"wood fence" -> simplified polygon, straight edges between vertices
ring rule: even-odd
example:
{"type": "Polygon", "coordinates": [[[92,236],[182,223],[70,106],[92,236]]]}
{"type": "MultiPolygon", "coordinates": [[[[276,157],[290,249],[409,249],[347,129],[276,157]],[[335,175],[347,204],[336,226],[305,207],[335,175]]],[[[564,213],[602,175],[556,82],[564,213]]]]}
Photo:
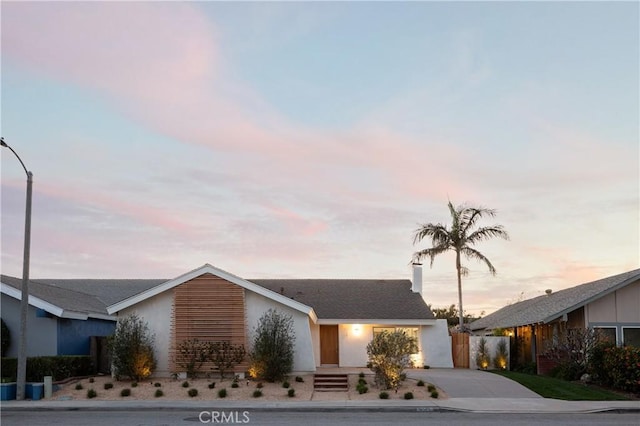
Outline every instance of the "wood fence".
{"type": "Polygon", "coordinates": [[[463,333],[451,333],[452,351],[453,363],[455,368],[470,368],[469,359],[469,334],[463,333]]]}

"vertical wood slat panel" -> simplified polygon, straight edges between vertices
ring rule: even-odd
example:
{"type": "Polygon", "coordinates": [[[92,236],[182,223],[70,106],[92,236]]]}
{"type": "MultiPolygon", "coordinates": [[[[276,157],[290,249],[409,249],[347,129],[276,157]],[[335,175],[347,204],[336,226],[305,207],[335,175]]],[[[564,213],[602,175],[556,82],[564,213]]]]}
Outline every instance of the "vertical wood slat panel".
{"type": "MultiPolygon", "coordinates": [[[[176,349],[179,343],[185,340],[194,339],[201,341],[226,341],[236,345],[242,345],[247,346],[246,337],[245,303],[244,288],[211,274],[204,274],[174,288],[174,299],[172,313],[171,329],[172,343],[170,350],[171,368],[176,372],[180,370],[178,356],[176,349]]],[[[249,367],[246,360],[236,367],[236,372],[244,371],[249,367]]],[[[201,372],[211,371],[214,365],[206,364],[202,366],[201,372]]]]}

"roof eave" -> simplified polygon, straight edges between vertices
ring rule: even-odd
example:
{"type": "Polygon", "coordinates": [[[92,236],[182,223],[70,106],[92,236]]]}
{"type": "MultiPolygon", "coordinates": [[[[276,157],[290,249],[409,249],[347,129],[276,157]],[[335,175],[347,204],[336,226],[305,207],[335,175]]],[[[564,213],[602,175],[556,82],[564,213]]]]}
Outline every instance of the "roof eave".
{"type": "Polygon", "coordinates": [[[324,318],[318,319],[317,323],[321,325],[350,324],[374,324],[372,325],[381,324],[406,325],[436,325],[437,319],[395,319],[391,318],[383,319],[379,318],[369,319],[360,319],[338,318],[324,318]]]}

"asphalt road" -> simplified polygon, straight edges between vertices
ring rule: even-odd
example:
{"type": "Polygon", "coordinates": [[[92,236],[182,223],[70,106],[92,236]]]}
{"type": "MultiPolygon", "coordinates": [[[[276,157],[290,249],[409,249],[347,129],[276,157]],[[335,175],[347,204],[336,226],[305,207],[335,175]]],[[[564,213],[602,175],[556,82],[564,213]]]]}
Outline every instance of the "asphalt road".
{"type": "Polygon", "coordinates": [[[621,425],[638,426],[640,419],[639,413],[551,414],[484,414],[445,412],[358,412],[350,411],[328,412],[280,412],[274,411],[213,413],[209,412],[178,411],[56,411],[2,411],[1,420],[3,426],[23,425],[38,426],[62,425],[67,426],[104,426],[108,425],[129,426],[190,426],[204,424],[289,425],[319,426],[324,425],[412,425],[446,426],[459,425],[465,426],[523,425],[556,425],[560,426],[621,425]],[[212,416],[217,416],[216,422],[212,416]]]}

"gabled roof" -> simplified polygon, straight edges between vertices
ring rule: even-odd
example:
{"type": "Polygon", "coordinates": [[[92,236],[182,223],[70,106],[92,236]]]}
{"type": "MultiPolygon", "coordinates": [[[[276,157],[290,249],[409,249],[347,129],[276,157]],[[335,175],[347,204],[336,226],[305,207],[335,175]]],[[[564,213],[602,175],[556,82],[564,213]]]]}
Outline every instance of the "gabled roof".
{"type": "MultiPolygon", "coordinates": [[[[115,320],[115,317],[108,314],[105,304],[99,300],[96,296],[83,292],[66,289],[50,285],[39,280],[29,280],[29,304],[58,317],[85,320],[90,317],[100,319],[115,320]]],[[[22,291],[22,279],[3,275],[0,278],[1,283],[0,285],[1,293],[21,301],[22,291]]]]}
{"type": "Polygon", "coordinates": [[[636,281],[640,280],[640,269],[630,271],[598,280],[555,292],[550,294],[537,297],[506,306],[493,313],[470,324],[472,330],[506,328],[541,323],[547,323],[588,304],[636,281]]]}
{"type": "Polygon", "coordinates": [[[314,308],[320,320],[350,320],[362,322],[376,322],[376,320],[410,320],[415,324],[417,320],[435,320],[435,317],[420,295],[411,291],[411,281],[407,280],[341,279],[252,279],[251,281],[289,298],[299,301],[314,308]]]}

